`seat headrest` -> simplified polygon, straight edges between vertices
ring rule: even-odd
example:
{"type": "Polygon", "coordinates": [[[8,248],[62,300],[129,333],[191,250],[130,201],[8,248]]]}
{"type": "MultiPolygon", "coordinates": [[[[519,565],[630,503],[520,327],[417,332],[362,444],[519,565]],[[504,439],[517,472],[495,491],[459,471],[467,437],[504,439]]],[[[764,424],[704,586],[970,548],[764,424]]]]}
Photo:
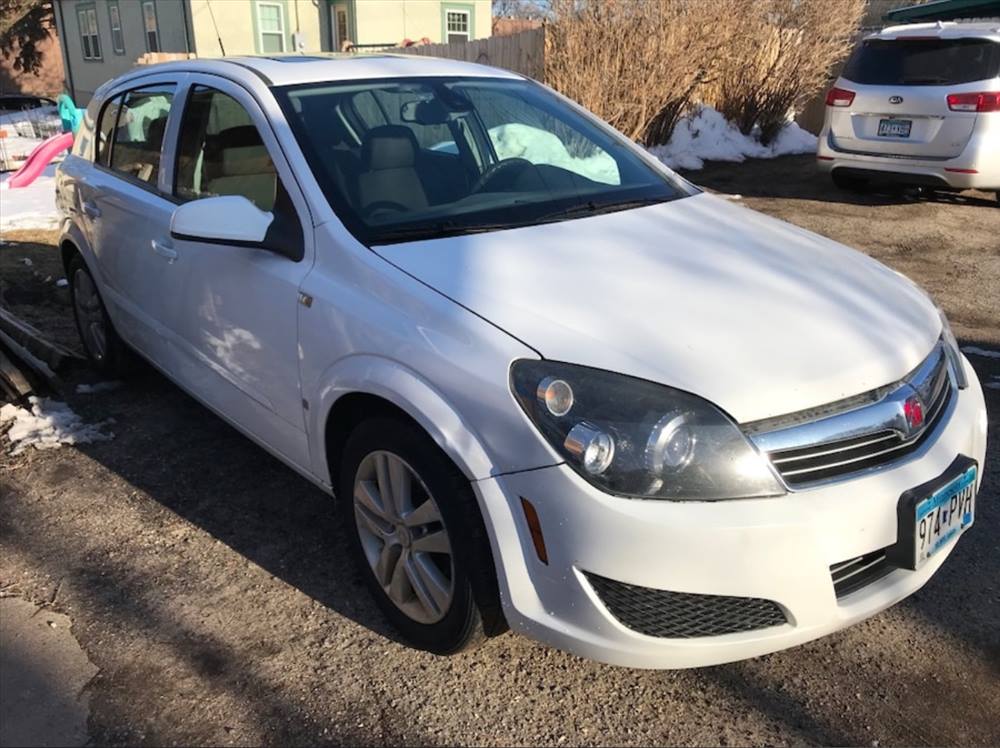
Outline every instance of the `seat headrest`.
{"type": "Polygon", "coordinates": [[[362,157],[365,167],[369,170],[381,170],[414,167],[418,146],[416,138],[408,127],[396,125],[387,125],[374,128],[367,132],[364,138],[362,149],[362,157]]]}

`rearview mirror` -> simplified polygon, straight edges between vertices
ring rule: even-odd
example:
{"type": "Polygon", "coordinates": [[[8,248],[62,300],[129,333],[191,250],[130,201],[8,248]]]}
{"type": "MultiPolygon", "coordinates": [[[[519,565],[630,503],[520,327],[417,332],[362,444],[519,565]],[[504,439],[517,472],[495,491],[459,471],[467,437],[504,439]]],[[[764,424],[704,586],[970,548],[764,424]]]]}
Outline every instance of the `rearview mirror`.
{"type": "Polygon", "coordinates": [[[273,213],[260,210],[244,196],[219,196],[196,200],[182,204],[173,212],[170,230],[171,236],[177,239],[213,243],[261,247],[274,218],[273,213]]]}

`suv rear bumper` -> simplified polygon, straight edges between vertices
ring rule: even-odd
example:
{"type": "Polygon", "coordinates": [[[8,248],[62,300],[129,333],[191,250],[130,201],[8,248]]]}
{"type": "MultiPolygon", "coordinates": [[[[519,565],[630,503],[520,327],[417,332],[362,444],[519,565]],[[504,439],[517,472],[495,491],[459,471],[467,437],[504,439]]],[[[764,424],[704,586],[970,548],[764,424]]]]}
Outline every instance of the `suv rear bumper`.
{"type": "Polygon", "coordinates": [[[1000,190],[1000,141],[995,133],[992,138],[987,138],[984,133],[978,137],[973,137],[959,156],[952,159],[924,159],[907,157],[881,156],[874,154],[843,151],[835,148],[831,143],[829,128],[825,127],[820,136],[817,151],[817,164],[822,171],[829,172],[843,170],[875,182],[934,187],[944,189],[969,189],[1000,190]]]}

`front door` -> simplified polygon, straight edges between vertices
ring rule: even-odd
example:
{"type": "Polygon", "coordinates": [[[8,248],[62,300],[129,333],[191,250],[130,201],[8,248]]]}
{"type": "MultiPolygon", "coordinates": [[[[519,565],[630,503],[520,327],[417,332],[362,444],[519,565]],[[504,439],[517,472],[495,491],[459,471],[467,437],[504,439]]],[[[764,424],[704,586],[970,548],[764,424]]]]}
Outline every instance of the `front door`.
{"type": "Polygon", "coordinates": [[[351,39],[349,25],[349,13],[347,3],[334,1],[330,5],[331,31],[331,50],[335,52],[342,52],[347,50],[345,48],[351,39]]]}
{"type": "Polygon", "coordinates": [[[176,149],[174,196],[180,202],[220,195],[243,195],[265,212],[289,211],[303,228],[303,256],[297,260],[266,250],[171,237],[170,250],[177,256],[165,273],[168,278],[165,291],[172,299],[171,338],[177,375],[182,385],[291,462],[304,467],[309,464],[299,377],[297,342],[298,290],[312,260],[312,229],[301,194],[287,191],[297,189],[270,128],[255,101],[241,88],[217,78],[193,76],[180,125],[176,149]]]}

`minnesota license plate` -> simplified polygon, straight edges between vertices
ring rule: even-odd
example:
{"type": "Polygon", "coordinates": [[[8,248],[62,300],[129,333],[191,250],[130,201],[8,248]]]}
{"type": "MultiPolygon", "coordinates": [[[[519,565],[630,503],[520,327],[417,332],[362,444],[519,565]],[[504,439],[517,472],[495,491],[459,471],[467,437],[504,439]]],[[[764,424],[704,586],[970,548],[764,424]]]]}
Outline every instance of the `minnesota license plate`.
{"type": "Polygon", "coordinates": [[[918,568],[931,557],[954,541],[958,536],[973,524],[977,467],[971,466],[944,486],[927,497],[917,502],[914,508],[914,566],[918,568]]]}
{"type": "Polygon", "coordinates": [[[878,136],[887,137],[899,137],[906,138],[910,137],[912,125],[912,120],[900,119],[880,119],[877,132],[878,136]]]}

